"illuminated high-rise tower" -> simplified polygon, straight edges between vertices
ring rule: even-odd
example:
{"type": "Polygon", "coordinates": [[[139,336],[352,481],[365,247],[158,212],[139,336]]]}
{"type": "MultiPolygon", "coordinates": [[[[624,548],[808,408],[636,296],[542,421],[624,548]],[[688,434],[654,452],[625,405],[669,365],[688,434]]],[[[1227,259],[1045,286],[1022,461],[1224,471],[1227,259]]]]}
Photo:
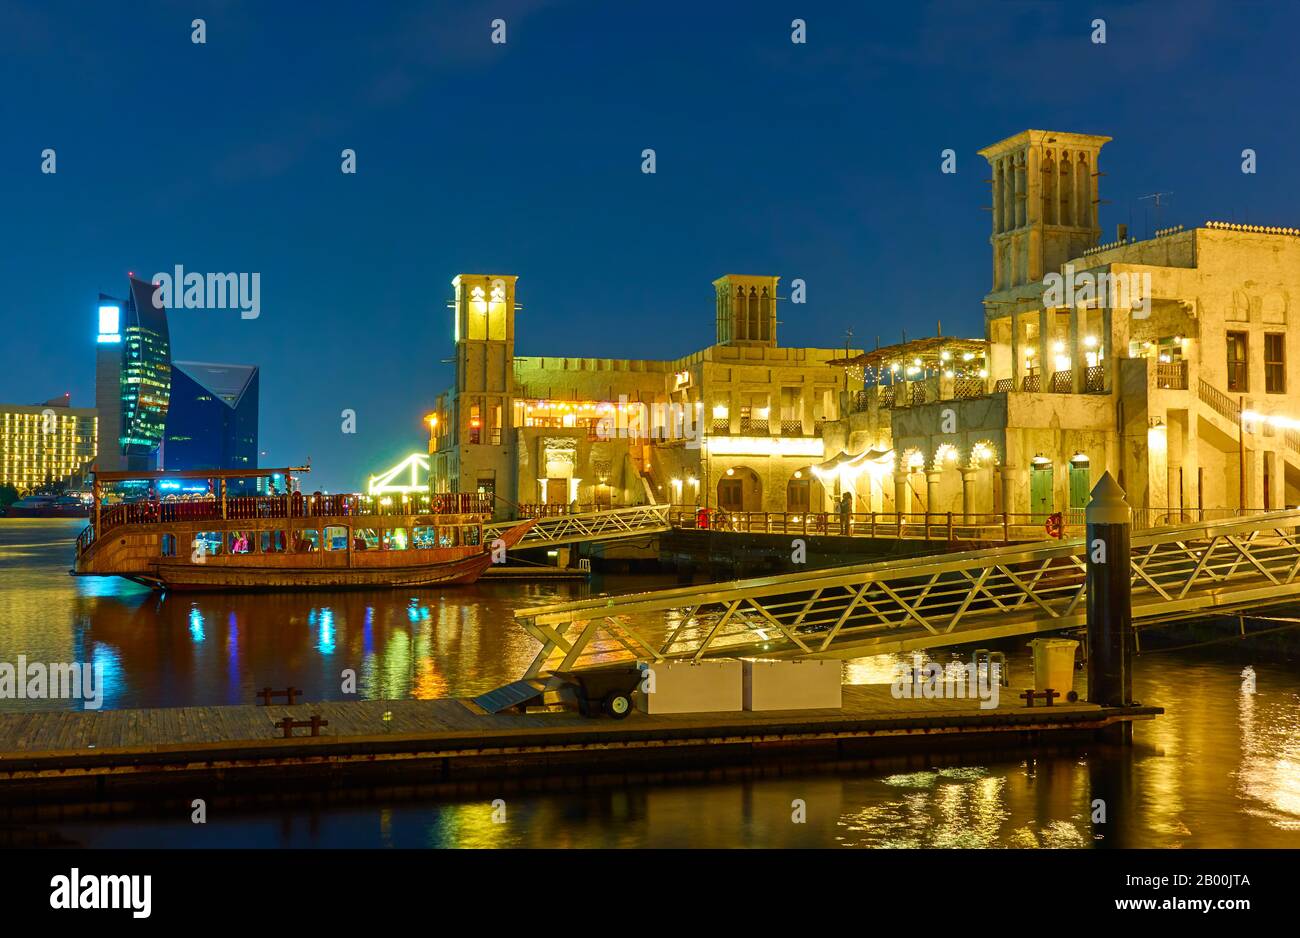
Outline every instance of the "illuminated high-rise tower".
{"type": "Polygon", "coordinates": [[[98,309],[96,403],[100,418],[98,465],[99,470],[145,470],[154,468],[157,452],[164,435],[171,388],[170,344],[166,310],[154,304],[155,286],[132,276],[127,299],[121,300],[101,294],[98,309]]]}

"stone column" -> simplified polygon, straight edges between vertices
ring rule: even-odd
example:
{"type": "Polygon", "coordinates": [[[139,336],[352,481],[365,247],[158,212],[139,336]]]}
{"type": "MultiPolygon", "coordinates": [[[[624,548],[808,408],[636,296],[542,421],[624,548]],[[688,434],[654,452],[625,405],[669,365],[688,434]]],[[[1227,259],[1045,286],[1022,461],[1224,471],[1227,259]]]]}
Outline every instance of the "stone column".
{"type": "Polygon", "coordinates": [[[927,488],[927,513],[938,514],[941,509],[939,504],[941,483],[943,474],[941,470],[933,469],[926,472],[927,488]]]}
{"type": "Polygon", "coordinates": [[[1284,473],[1285,459],[1281,451],[1272,451],[1265,455],[1269,460],[1269,472],[1268,476],[1269,492],[1269,504],[1270,510],[1275,511],[1285,509],[1285,478],[1284,473]]]}
{"type": "Polygon", "coordinates": [[[1020,345],[1018,315],[1013,306],[1013,311],[1011,315],[1011,355],[1012,361],[1011,374],[1013,391],[1022,391],[1023,355],[1020,345]]]}
{"type": "Polygon", "coordinates": [[[1001,474],[1003,501],[1003,511],[1011,515],[1020,514],[1025,512],[1028,494],[1027,470],[1004,464],[1001,474]]]}
{"type": "Polygon", "coordinates": [[[1050,328],[1050,310],[1041,307],[1038,314],[1039,320],[1039,331],[1037,352],[1039,373],[1040,377],[1039,388],[1042,393],[1050,391],[1051,374],[1054,370],[1054,363],[1051,357],[1050,328]]]}
{"type": "Polygon", "coordinates": [[[1004,233],[1014,228],[1014,166],[1012,160],[1005,156],[1000,160],[1001,172],[1002,209],[1000,231],[1004,233]]]}
{"type": "Polygon", "coordinates": [[[1086,154],[1080,151],[1075,157],[1073,164],[1073,189],[1075,226],[1081,228],[1089,227],[1088,221],[1090,209],[1088,195],[1088,180],[1085,174],[1087,170],[1086,154]]]}
{"type": "Polygon", "coordinates": [[[1072,304],[1070,309],[1069,340],[1069,351],[1071,359],[1072,385],[1072,391],[1076,394],[1082,393],[1085,388],[1086,360],[1083,354],[1082,336],[1080,326],[1080,310],[1077,304],[1072,304]]]}
{"type": "Polygon", "coordinates": [[[960,471],[962,480],[962,502],[963,524],[972,524],[972,517],[976,510],[976,483],[979,470],[973,467],[962,467],[960,471]]]}
{"type": "Polygon", "coordinates": [[[1003,231],[1002,216],[1004,202],[1002,188],[1004,178],[1002,169],[1003,161],[999,160],[992,168],[993,228],[994,235],[1003,231]]]}
{"type": "Polygon", "coordinates": [[[900,514],[905,514],[908,509],[908,472],[901,466],[893,473],[894,493],[894,512],[900,514]]]}
{"type": "Polygon", "coordinates": [[[1014,190],[1012,214],[1015,228],[1023,227],[1025,223],[1025,170],[1019,159],[1013,157],[1013,176],[1014,190]]]}
{"type": "Polygon", "coordinates": [[[1169,510],[1168,483],[1168,445],[1169,421],[1167,413],[1151,413],[1148,418],[1148,429],[1147,433],[1148,451],[1147,457],[1149,472],[1144,508],[1150,509],[1148,523],[1152,523],[1169,510]]]}
{"type": "Polygon", "coordinates": [[[1057,166],[1057,154],[1048,150],[1043,156],[1048,170],[1044,175],[1045,179],[1043,190],[1044,213],[1043,220],[1046,225],[1054,225],[1059,224],[1057,190],[1058,176],[1055,170],[1057,166]]]}
{"type": "Polygon", "coordinates": [[[1030,226],[1028,234],[1027,268],[1025,272],[1025,282],[1039,281],[1044,277],[1042,241],[1043,231],[1039,223],[1043,217],[1042,193],[1043,189],[1041,166],[1041,155],[1035,148],[1029,148],[1025,155],[1025,171],[1026,175],[1025,224],[1030,226]]]}
{"type": "Polygon", "coordinates": [[[1117,378],[1115,371],[1118,366],[1115,351],[1116,339],[1112,332],[1113,320],[1113,310],[1103,298],[1102,315],[1102,328],[1098,346],[1099,360],[1103,368],[1103,387],[1106,393],[1111,393],[1117,378]]]}

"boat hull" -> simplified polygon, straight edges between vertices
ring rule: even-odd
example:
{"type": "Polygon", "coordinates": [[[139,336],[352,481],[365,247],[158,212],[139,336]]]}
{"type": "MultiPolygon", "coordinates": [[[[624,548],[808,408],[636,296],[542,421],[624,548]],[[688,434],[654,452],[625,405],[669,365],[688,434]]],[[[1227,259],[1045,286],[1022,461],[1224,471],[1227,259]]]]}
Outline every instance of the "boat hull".
{"type": "MultiPolygon", "coordinates": [[[[175,523],[149,523],[118,526],[90,542],[79,554],[72,571],[73,575],[117,576],[163,591],[282,591],[441,587],[474,583],[493,563],[494,547],[514,547],[535,522],[531,519],[519,522],[490,544],[403,550],[348,549],[206,555],[189,551],[195,531],[180,531],[175,523]],[[169,533],[176,537],[175,551],[160,557],[161,538],[169,533]]],[[[243,520],[231,523],[193,522],[187,528],[219,528],[224,541],[236,524],[242,529],[285,525],[284,520],[243,520]]],[[[294,529],[341,526],[355,518],[295,519],[294,529]]],[[[395,527],[409,528],[437,522],[435,518],[398,518],[395,527]]],[[[343,541],[352,543],[350,532],[343,541]]]]}
{"type": "Polygon", "coordinates": [[[212,591],[277,591],[409,588],[462,585],[475,582],[491,564],[491,554],[480,554],[465,559],[442,563],[368,568],[348,567],[329,568],[295,567],[260,568],[190,563],[157,563],[152,573],[128,577],[158,590],[191,592],[212,591]]]}

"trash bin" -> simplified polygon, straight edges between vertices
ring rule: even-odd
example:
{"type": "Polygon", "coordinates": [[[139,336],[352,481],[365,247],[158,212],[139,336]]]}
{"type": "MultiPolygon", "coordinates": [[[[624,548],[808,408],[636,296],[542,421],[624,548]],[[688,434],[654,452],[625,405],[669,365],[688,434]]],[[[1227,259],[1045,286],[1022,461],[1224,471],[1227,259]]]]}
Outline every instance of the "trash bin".
{"type": "Polygon", "coordinates": [[[1040,692],[1049,688],[1058,692],[1063,700],[1073,688],[1075,651],[1079,643],[1074,640],[1055,638],[1042,638],[1033,640],[1029,643],[1033,651],[1034,690],[1040,692]]]}

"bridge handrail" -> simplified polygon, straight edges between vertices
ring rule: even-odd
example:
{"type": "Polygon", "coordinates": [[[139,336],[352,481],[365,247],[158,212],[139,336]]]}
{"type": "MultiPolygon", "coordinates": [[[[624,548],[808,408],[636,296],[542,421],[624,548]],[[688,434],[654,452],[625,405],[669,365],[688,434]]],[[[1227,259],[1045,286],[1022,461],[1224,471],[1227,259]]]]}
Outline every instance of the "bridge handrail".
{"type": "MultiPolygon", "coordinates": [[[[515,610],[514,617],[544,623],[571,619],[573,613],[602,609],[606,615],[659,611],[685,605],[684,598],[707,603],[710,597],[740,591],[757,598],[863,582],[872,579],[900,579],[985,566],[986,560],[1009,564],[1037,561],[1083,554],[1084,537],[1062,541],[1049,541],[881,561],[730,581],[584,599],[515,610]]],[[[1131,545],[1135,550],[1159,544],[1236,534],[1277,527],[1300,527],[1300,509],[1290,509],[1220,521],[1200,522],[1151,530],[1132,536],[1131,545]]]]}
{"type": "MultiPolygon", "coordinates": [[[[579,533],[601,533],[603,528],[611,526],[611,533],[626,533],[628,529],[625,525],[620,526],[619,522],[642,517],[655,519],[654,530],[666,529],[669,525],[669,505],[658,504],[654,505],[624,506],[618,508],[566,514],[549,515],[538,518],[521,543],[550,539],[557,532],[575,530],[579,533]]],[[[485,525],[485,534],[509,528],[517,522],[492,522],[485,525]]]]}

